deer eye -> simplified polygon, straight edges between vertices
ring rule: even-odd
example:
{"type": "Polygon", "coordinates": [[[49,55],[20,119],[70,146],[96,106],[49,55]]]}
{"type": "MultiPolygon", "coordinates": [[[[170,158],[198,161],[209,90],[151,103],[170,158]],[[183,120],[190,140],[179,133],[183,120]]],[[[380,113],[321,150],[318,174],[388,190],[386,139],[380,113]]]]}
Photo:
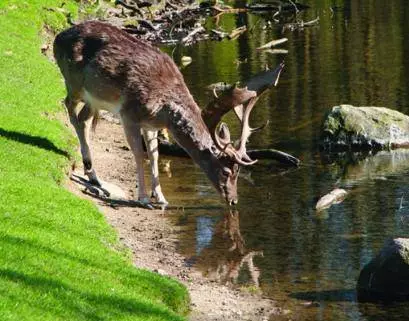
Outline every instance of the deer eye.
{"type": "Polygon", "coordinates": [[[231,170],[227,168],[223,168],[222,171],[223,175],[227,177],[231,175],[232,174],[231,170]]]}

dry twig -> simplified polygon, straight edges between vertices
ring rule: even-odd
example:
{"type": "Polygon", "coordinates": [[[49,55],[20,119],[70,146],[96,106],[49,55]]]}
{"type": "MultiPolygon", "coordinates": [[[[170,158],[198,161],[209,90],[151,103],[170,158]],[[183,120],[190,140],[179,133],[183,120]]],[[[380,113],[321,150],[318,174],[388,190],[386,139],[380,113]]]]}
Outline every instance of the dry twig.
{"type": "Polygon", "coordinates": [[[288,38],[280,38],[282,39],[273,40],[255,49],[257,50],[270,49],[270,48],[286,42],[288,41],[288,38]]]}

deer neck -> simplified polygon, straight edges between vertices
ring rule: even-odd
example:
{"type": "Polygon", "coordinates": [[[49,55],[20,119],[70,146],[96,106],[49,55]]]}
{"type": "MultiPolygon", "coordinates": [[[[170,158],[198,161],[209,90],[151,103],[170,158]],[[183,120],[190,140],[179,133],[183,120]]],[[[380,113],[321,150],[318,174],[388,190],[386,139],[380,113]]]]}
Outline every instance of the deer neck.
{"type": "Polygon", "coordinates": [[[216,148],[210,133],[201,115],[201,110],[193,101],[189,104],[182,104],[178,103],[170,104],[169,110],[170,120],[168,128],[176,141],[191,157],[199,166],[207,172],[214,161],[217,161],[216,148]]]}

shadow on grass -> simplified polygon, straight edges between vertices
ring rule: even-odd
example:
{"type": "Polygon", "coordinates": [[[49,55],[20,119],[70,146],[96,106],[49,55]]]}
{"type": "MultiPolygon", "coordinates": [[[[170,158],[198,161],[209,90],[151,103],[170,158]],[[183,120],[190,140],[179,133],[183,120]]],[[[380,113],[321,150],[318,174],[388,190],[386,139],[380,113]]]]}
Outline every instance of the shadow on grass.
{"type": "Polygon", "coordinates": [[[60,149],[54,145],[51,141],[45,138],[22,133],[14,131],[10,131],[2,128],[0,128],[0,136],[1,136],[7,139],[12,140],[29,145],[37,146],[38,147],[55,153],[69,158],[69,154],[65,151],[60,149]]]}
{"type": "Polygon", "coordinates": [[[42,252],[47,254],[47,256],[52,256],[60,260],[64,260],[64,259],[76,262],[96,269],[106,270],[108,265],[102,265],[87,259],[82,258],[78,256],[73,255],[67,252],[59,251],[24,238],[9,235],[5,235],[0,237],[0,243],[7,243],[8,245],[15,246],[23,247],[37,253],[42,252]]]}
{"type": "MultiPolygon", "coordinates": [[[[134,316],[142,320],[182,320],[184,319],[163,308],[159,308],[142,299],[136,299],[126,298],[114,293],[99,294],[77,289],[61,281],[52,279],[51,277],[43,277],[30,274],[30,275],[10,269],[0,269],[0,278],[15,283],[19,283],[26,287],[30,288],[35,292],[43,292],[46,297],[53,296],[59,303],[56,307],[52,308],[55,311],[50,311],[50,306],[46,305],[47,310],[57,315],[65,316],[70,315],[79,319],[86,318],[86,320],[113,320],[121,318],[125,316],[134,316]]],[[[41,300],[38,302],[29,302],[29,304],[38,305],[38,308],[42,308],[41,300]]],[[[10,300],[16,298],[12,293],[8,293],[10,300]]],[[[24,300],[24,296],[19,298],[19,301],[24,300]]]]}
{"type": "MultiPolygon", "coordinates": [[[[121,316],[129,314],[137,316],[146,313],[146,309],[138,310],[140,300],[150,309],[151,304],[137,297],[133,298],[131,293],[138,293],[150,288],[147,292],[147,296],[161,302],[168,307],[168,311],[164,308],[152,306],[152,309],[157,309],[170,316],[154,318],[154,320],[182,320],[170,311],[174,311],[183,315],[186,311],[188,298],[182,290],[182,286],[169,279],[160,277],[156,274],[130,267],[125,269],[121,259],[106,257],[103,253],[104,257],[101,261],[98,257],[87,258],[80,255],[73,255],[69,251],[53,249],[32,240],[6,234],[0,237],[0,248],[9,253],[36,253],[52,265],[56,264],[74,268],[69,274],[84,274],[84,280],[79,282],[88,282],[87,275],[93,275],[93,279],[88,287],[83,288],[77,281],[68,281],[62,282],[51,274],[47,275],[50,271],[44,272],[35,265],[28,264],[24,266],[24,270],[14,274],[11,268],[0,270],[0,285],[2,279],[12,279],[13,275],[16,279],[23,281],[23,277],[16,277],[20,275],[28,275],[27,280],[28,285],[34,286],[33,278],[43,281],[38,283],[39,289],[32,288],[34,292],[44,291],[59,302],[63,302],[62,310],[77,310],[71,306],[70,302],[75,301],[76,306],[88,305],[87,311],[100,311],[95,313],[99,316],[101,314],[117,314],[121,316]],[[113,282],[115,284],[120,281],[120,285],[115,292],[103,292],[107,295],[100,299],[101,290],[97,288],[104,288],[113,282]],[[131,298],[125,298],[126,304],[130,309],[122,307],[120,302],[121,296],[114,300],[118,295],[118,291],[131,294],[131,298]],[[65,285],[52,288],[50,284],[60,283],[65,285]],[[116,311],[107,303],[112,299],[112,306],[119,306],[116,311]],[[60,292],[66,292],[70,296],[65,300],[65,295],[60,292]],[[99,299],[92,299],[92,295],[97,296],[99,299]],[[36,275],[32,275],[33,267],[36,275]],[[107,281],[103,281],[107,275],[107,281]],[[23,271],[30,271],[26,274],[23,271]]],[[[27,301],[27,296],[16,293],[22,304],[34,304],[27,301]]],[[[101,319],[88,314],[86,320],[99,320],[101,319]]],[[[103,318],[101,320],[112,320],[109,318],[103,318]]],[[[23,288],[27,285],[20,282],[23,288]]],[[[8,296],[13,300],[12,293],[8,296]]],[[[60,311],[50,311],[55,314],[60,311]]],[[[56,266],[50,270],[60,268],[56,266]]],[[[41,309],[41,303],[38,304],[41,309]]]]}

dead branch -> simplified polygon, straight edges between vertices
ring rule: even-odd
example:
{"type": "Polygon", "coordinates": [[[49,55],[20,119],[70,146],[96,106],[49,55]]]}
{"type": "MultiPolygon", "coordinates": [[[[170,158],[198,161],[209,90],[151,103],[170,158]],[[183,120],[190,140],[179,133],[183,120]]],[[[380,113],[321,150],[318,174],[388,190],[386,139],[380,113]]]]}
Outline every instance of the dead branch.
{"type": "Polygon", "coordinates": [[[265,52],[272,54],[287,54],[288,52],[288,50],[284,49],[267,49],[262,52],[265,52]]]}
{"type": "Polygon", "coordinates": [[[226,6],[222,8],[219,6],[216,5],[211,8],[219,12],[220,15],[220,13],[225,14],[234,14],[243,12],[247,12],[249,10],[246,8],[233,8],[229,6],[226,6]]]}
{"type": "Polygon", "coordinates": [[[115,5],[121,5],[123,7],[136,13],[140,16],[142,17],[143,15],[142,11],[135,5],[127,4],[125,1],[121,0],[116,0],[115,3],[115,5]]]}
{"type": "Polygon", "coordinates": [[[284,25],[282,30],[283,32],[287,30],[293,31],[297,29],[303,29],[304,27],[308,27],[316,25],[319,21],[319,15],[317,18],[310,21],[304,22],[303,20],[295,22],[296,23],[288,23],[284,25]]]}
{"type": "Polygon", "coordinates": [[[152,3],[148,1],[132,0],[132,2],[134,2],[139,9],[143,8],[147,8],[149,9],[152,5],[152,3]]]}
{"type": "Polygon", "coordinates": [[[299,10],[297,7],[297,5],[291,0],[287,0],[289,1],[292,6],[293,4],[294,9],[296,14],[298,14],[299,10]]]}
{"type": "Polygon", "coordinates": [[[283,13],[298,13],[302,10],[304,10],[310,8],[310,6],[289,0],[289,3],[284,3],[281,1],[274,2],[270,3],[257,3],[245,5],[247,9],[253,11],[277,11],[275,15],[283,13]]]}
{"type": "Polygon", "coordinates": [[[218,39],[216,40],[221,40],[228,36],[229,34],[225,32],[214,29],[211,30],[211,31],[214,36],[218,39]]]}
{"type": "Polygon", "coordinates": [[[179,8],[175,5],[170,2],[171,1],[166,0],[165,5],[166,6],[174,10],[178,10],[179,8]]]}
{"type": "Polygon", "coordinates": [[[137,20],[141,27],[145,28],[151,31],[156,31],[158,30],[158,26],[154,26],[152,22],[149,20],[143,19],[139,19],[137,20]]]}
{"type": "Polygon", "coordinates": [[[280,38],[282,39],[273,40],[255,49],[258,50],[269,49],[278,45],[284,43],[288,41],[288,38],[280,38]]]}
{"type": "Polygon", "coordinates": [[[246,8],[236,8],[226,7],[222,8],[218,6],[214,6],[211,8],[218,12],[218,13],[215,17],[216,25],[220,24],[219,23],[220,17],[224,14],[235,14],[243,12],[247,12],[249,10],[246,8]]]}
{"type": "Polygon", "coordinates": [[[306,22],[303,23],[303,26],[309,26],[317,24],[319,21],[319,15],[316,19],[306,22]]]}
{"type": "Polygon", "coordinates": [[[244,26],[239,27],[233,30],[228,36],[229,39],[232,40],[236,39],[247,30],[247,28],[244,24],[244,26]]]}
{"type": "Polygon", "coordinates": [[[203,26],[199,26],[193,30],[185,37],[180,41],[184,44],[187,44],[193,41],[193,37],[197,34],[205,31],[204,27],[203,26]]]}

